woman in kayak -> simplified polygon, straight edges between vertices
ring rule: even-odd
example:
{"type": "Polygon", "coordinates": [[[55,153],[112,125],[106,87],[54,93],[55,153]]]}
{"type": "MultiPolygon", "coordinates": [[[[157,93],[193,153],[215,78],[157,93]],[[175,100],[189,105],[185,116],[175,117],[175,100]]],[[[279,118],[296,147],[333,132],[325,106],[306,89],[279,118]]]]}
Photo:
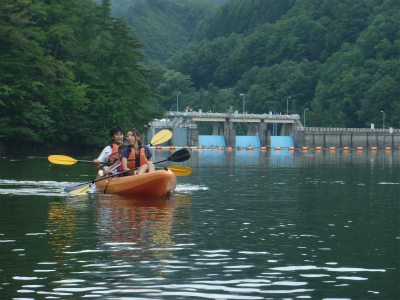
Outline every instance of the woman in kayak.
{"type": "Polygon", "coordinates": [[[122,160],[122,166],[123,172],[134,168],[138,168],[134,174],[143,174],[147,172],[151,172],[155,171],[155,167],[152,161],[152,154],[150,150],[147,146],[143,145],[140,139],[140,134],[136,128],[131,128],[127,133],[126,137],[129,144],[128,148],[124,149],[121,154],[122,160]]]}
{"type": "Polygon", "coordinates": [[[110,129],[110,136],[112,140],[112,143],[108,146],[105,147],[102,152],[98,158],[93,160],[93,163],[95,167],[99,167],[102,162],[110,162],[112,163],[118,156],[118,148],[123,142],[124,135],[123,132],[123,128],[119,126],[115,126],[110,129]]]}

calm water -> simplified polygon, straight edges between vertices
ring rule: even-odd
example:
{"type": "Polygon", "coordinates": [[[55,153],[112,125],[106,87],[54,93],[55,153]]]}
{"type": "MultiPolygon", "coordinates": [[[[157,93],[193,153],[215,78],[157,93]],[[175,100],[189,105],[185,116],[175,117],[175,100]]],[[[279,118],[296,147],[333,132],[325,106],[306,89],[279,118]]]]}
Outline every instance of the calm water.
{"type": "MultiPolygon", "coordinates": [[[[178,177],[178,187],[173,199],[142,199],[98,194],[93,186],[87,194],[69,196],[62,191],[68,184],[92,180],[95,175],[95,167],[83,163],[70,166],[50,165],[46,156],[26,157],[5,156],[0,159],[0,299],[301,299],[399,299],[400,235],[399,213],[400,191],[400,151],[387,152],[327,151],[234,152],[193,150],[190,161],[174,164],[192,167],[194,172],[188,177],[178,177]]],[[[169,150],[154,150],[154,162],[170,156],[169,150]]],[[[75,158],[92,159],[98,153],[88,156],[75,158]]]]}

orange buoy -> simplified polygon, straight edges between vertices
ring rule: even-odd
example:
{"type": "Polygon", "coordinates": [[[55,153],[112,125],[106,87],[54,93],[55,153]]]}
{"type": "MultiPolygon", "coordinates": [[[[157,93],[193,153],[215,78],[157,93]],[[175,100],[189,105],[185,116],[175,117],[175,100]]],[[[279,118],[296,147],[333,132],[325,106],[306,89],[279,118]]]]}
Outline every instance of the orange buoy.
{"type": "Polygon", "coordinates": [[[252,149],[253,151],[253,147],[247,147],[246,149],[251,151],[252,149]]]}
{"type": "Polygon", "coordinates": [[[363,147],[357,147],[358,152],[359,151],[362,151],[363,149],[363,147]]]}
{"type": "Polygon", "coordinates": [[[304,151],[308,151],[308,147],[302,147],[303,152],[304,151]]]}
{"type": "Polygon", "coordinates": [[[276,147],[273,149],[277,150],[281,150],[281,148],[280,147],[276,147]]]}
{"type": "Polygon", "coordinates": [[[377,149],[377,147],[371,147],[372,152],[373,151],[376,151],[377,149]]]}
{"type": "Polygon", "coordinates": [[[391,147],[385,147],[386,152],[387,151],[391,151],[391,147]]]}
{"type": "Polygon", "coordinates": [[[227,147],[228,152],[229,151],[232,151],[232,147],[227,147]]]}
{"type": "Polygon", "coordinates": [[[238,150],[242,150],[242,147],[238,147],[238,150]]]}
{"type": "Polygon", "coordinates": [[[266,147],[261,147],[261,151],[266,151],[266,147]]]}
{"type": "Polygon", "coordinates": [[[190,149],[190,147],[189,146],[185,146],[184,149],[190,149]]]}
{"type": "Polygon", "coordinates": [[[162,150],[162,146],[156,146],[156,149],[160,150],[161,148],[162,150]]]}
{"type": "Polygon", "coordinates": [[[170,146],[170,150],[175,150],[177,148],[174,146],[170,146]]]}
{"type": "Polygon", "coordinates": [[[222,147],[218,147],[218,150],[223,150],[223,148],[222,147]]]}
{"type": "Polygon", "coordinates": [[[343,147],[343,150],[347,151],[348,149],[349,151],[349,147],[343,147]]]}
{"type": "Polygon", "coordinates": [[[330,147],[330,150],[335,150],[337,148],[333,147],[330,147]]]}
{"type": "Polygon", "coordinates": [[[295,148],[293,147],[289,147],[290,152],[291,151],[295,150],[295,148]]]}
{"type": "Polygon", "coordinates": [[[316,147],[316,150],[322,150],[322,147],[316,147]]]}
{"type": "Polygon", "coordinates": [[[198,146],[197,149],[203,149],[203,147],[202,146],[198,146]]]}

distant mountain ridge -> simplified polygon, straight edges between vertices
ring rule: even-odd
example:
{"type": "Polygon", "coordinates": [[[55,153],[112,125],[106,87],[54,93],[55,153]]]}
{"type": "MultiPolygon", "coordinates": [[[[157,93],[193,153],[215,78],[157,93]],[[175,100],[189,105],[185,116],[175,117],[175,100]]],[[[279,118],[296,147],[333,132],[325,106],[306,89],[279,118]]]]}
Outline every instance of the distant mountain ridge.
{"type": "Polygon", "coordinates": [[[158,77],[153,80],[154,86],[161,92],[159,103],[166,110],[175,109],[176,97],[180,92],[180,104],[196,109],[222,111],[231,106],[241,108],[242,94],[246,96],[246,107],[249,112],[260,113],[271,111],[285,112],[287,105],[290,112],[300,113],[308,108],[308,125],[351,127],[369,127],[371,123],[381,124],[381,111],[386,112],[386,121],[395,127],[400,127],[400,74],[395,70],[400,68],[400,1],[393,0],[229,0],[219,5],[210,0],[136,0],[135,5],[128,10],[125,17],[135,36],[145,46],[146,64],[157,67],[158,77]],[[290,103],[285,100],[291,95],[290,103]]]}
{"type": "MultiPolygon", "coordinates": [[[[154,60],[164,61],[181,48],[189,41],[196,27],[209,15],[213,15],[219,5],[223,4],[228,0],[111,0],[112,15],[117,18],[123,17],[131,28],[135,37],[138,38],[145,47],[143,51],[146,56],[146,62],[154,60]]],[[[101,4],[103,0],[94,0],[97,4],[101,4]]]]}

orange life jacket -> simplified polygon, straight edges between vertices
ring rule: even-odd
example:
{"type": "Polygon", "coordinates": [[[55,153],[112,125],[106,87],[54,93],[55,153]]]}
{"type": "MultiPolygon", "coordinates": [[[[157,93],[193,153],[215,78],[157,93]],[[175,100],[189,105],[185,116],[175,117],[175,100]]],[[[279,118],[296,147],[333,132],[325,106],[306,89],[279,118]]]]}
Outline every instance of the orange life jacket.
{"type": "Polygon", "coordinates": [[[145,148],[140,148],[139,157],[140,155],[140,165],[138,166],[136,166],[136,161],[135,150],[133,149],[131,149],[128,159],[127,166],[130,169],[132,169],[148,163],[148,161],[145,155],[145,148]]]}
{"type": "Polygon", "coordinates": [[[112,153],[109,157],[109,161],[112,163],[114,162],[115,158],[119,157],[118,156],[118,150],[119,146],[116,144],[112,144],[110,145],[112,148],[112,153]]]}

